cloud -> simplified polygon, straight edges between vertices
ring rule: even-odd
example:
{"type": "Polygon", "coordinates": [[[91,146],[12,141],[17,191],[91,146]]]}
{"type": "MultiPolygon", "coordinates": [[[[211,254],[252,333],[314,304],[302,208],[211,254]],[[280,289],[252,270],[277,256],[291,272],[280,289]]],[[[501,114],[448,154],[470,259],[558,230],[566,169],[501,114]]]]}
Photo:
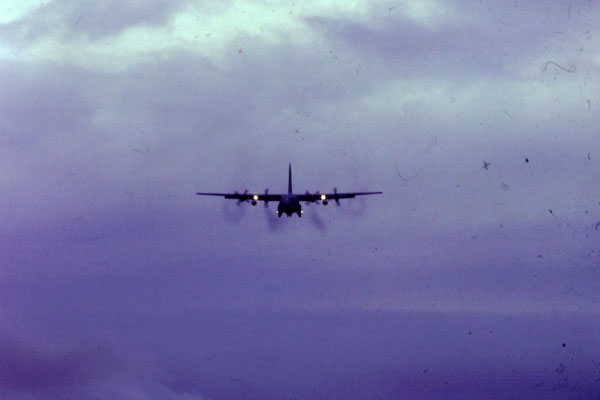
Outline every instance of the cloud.
{"type": "Polygon", "coordinates": [[[52,1],[32,11],[21,18],[3,25],[0,30],[4,35],[21,46],[29,46],[41,39],[52,37],[61,41],[67,41],[83,38],[94,41],[107,37],[118,35],[128,29],[141,25],[153,27],[159,27],[167,24],[175,13],[186,3],[182,1],[165,1],[161,0],[128,2],[110,1],[99,3],[82,3],[75,1],[52,1]]]}
{"type": "Polygon", "coordinates": [[[75,390],[86,384],[88,377],[89,360],[82,354],[40,354],[37,350],[24,347],[21,343],[14,343],[3,336],[0,346],[0,353],[2,360],[2,374],[0,374],[0,386],[7,390],[18,392],[27,392],[38,395],[51,397],[59,394],[61,390],[75,390]]]}
{"type": "Polygon", "coordinates": [[[67,345],[67,340],[59,340],[54,337],[35,337],[39,332],[27,335],[27,341],[22,338],[17,339],[5,330],[0,337],[0,394],[4,397],[14,399],[61,399],[67,397],[82,399],[152,399],[201,400],[205,398],[197,394],[181,392],[175,393],[161,382],[161,376],[151,355],[138,354],[88,332],[88,338],[71,340],[67,345]],[[94,335],[97,340],[92,342],[94,335]]]}

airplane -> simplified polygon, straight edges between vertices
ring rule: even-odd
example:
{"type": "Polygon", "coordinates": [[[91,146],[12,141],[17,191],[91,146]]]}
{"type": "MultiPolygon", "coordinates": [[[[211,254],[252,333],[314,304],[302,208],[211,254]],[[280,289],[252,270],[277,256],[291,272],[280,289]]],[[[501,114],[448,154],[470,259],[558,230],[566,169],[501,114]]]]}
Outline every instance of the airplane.
{"type": "Polygon", "coordinates": [[[265,208],[271,200],[279,202],[276,212],[280,218],[284,213],[289,217],[296,213],[301,218],[303,211],[300,202],[314,203],[319,204],[319,200],[323,205],[327,205],[329,200],[334,200],[339,207],[340,204],[339,199],[355,198],[356,196],[367,195],[382,194],[382,191],[372,192],[356,192],[338,193],[336,188],[333,189],[333,193],[323,193],[317,192],[311,195],[307,190],[305,194],[294,194],[292,190],[292,171],[290,163],[288,174],[288,190],[287,194],[269,194],[266,188],[264,194],[250,194],[247,189],[242,193],[235,192],[233,193],[213,193],[197,192],[196,195],[211,196],[220,196],[226,199],[237,199],[239,204],[250,201],[253,206],[256,206],[258,201],[264,201],[265,208]]]}

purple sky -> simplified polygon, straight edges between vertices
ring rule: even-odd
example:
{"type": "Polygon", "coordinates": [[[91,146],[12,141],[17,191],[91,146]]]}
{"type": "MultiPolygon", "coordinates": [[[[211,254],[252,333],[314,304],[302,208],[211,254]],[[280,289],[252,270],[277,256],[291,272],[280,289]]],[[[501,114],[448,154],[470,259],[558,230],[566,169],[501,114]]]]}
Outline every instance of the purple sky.
{"type": "Polygon", "coordinates": [[[10,0],[0,7],[0,281],[0,398],[23,400],[54,399],[330,399],[595,398],[600,396],[600,65],[600,6],[594,1],[505,1],[277,2],[229,1],[216,6],[185,1],[105,2],[52,1],[44,3],[10,0]],[[383,191],[384,195],[345,201],[341,207],[304,206],[304,218],[277,219],[274,209],[193,195],[197,191],[286,191],[288,162],[293,166],[295,191],[383,191]]]}

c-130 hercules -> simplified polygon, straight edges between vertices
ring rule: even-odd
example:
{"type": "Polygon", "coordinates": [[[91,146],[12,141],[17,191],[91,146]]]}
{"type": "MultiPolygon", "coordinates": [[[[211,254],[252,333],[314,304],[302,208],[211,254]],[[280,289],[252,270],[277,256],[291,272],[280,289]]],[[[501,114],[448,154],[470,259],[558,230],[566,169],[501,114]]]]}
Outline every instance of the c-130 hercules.
{"type": "Polygon", "coordinates": [[[336,188],[333,189],[333,193],[323,193],[317,192],[311,195],[308,191],[304,194],[294,194],[292,191],[292,172],[290,163],[288,177],[288,194],[269,194],[267,188],[263,194],[250,194],[247,190],[242,193],[235,192],[233,193],[210,193],[198,192],[196,195],[221,196],[227,199],[237,199],[239,204],[250,201],[254,207],[258,201],[264,201],[265,206],[271,201],[279,201],[277,213],[280,218],[284,213],[290,218],[294,213],[301,217],[303,212],[300,202],[303,201],[318,204],[319,200],[323,205],[327,205],[329,200],[334,200],[338,206],[341,199],[353,198],[357,196],[366,195],[382,194],[382,191],[372,192],[356,192],[338,193],[336,188]]]}

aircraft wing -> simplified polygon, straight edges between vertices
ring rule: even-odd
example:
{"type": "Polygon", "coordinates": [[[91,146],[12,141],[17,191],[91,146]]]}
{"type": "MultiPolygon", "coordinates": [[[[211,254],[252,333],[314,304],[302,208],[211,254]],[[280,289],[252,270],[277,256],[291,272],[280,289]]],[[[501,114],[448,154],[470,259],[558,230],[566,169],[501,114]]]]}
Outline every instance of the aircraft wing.
{"type": "Polygon", "coordinates": [[[263,201],[267,202],[272,201],[279,201],[283,195],[279,194],[270,194],[266,193],[262,194],[255,194],[246,192],[242,193],[234,192],[236,193],[213,193],[197,192],[196,195],[213,196],[218,196],[223,197],[227,199],[236,199],[241,202],[248,201],[263,201]]]}
{"type": "Polygon", "coordinates": [[[382,191],[372,192],[350,192],[342,193],[335,191],[332,193],[321,193],[309,194],[311,193],[301,194],[297,195],[299,201],[308,201],[313,202],[323,200],[333,200],[337,202],[341,199],[351,198],[355,198],[356,196],[367,195],[382,194],[382,191]]]}

